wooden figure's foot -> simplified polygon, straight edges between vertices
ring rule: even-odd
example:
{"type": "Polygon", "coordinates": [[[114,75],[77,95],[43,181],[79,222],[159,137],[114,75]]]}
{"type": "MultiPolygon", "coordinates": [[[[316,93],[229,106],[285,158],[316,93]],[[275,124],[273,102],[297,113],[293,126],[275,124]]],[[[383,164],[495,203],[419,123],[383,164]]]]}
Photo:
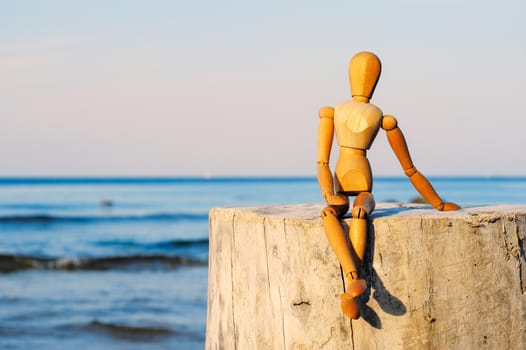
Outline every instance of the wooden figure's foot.
{"type": "Polygon", "coordinates": [[[340,297],[341,297],[341,309],[344,314],[348,317],[352,319],[358,319],[360,316],[360,311],[357,303],[354,298],[347,293],[343,293],[340,297]]]}
{"type": "Polygon", "coordinates": [[[352,319],[358,319],[360,316],[360,311],[357,303],[355,298],[363,293],[367,288],[365,280],[361,279],[357,279],[355,280],[351,280],[347,287],[347,291],[341,295],[341,309],[344,314],[352,319]]]}

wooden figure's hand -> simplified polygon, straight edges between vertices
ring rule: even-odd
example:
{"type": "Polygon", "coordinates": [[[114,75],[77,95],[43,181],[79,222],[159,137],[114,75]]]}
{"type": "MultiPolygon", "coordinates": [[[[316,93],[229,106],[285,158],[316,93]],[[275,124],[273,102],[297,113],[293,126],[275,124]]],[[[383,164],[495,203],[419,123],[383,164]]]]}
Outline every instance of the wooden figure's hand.
{"type": "Polygon", "coordinates": [[[348,211],[349,207],[349,201],[348,197],[342,194],[334,194],[330,195],[327,195],[325,199],[328,205],[336,210],[337,214],[337,216],[341,216],[343,215],[348,211]]]}
{"type": "Polygon", "coordinates": [[[458,205],[452,202],[445,202],[442,209],[440,210],[445,211],[453,211],[461,209],[462,208],[458,205]]]}
{"type": "Polygon", "coordinates": [[[348,197],[342,194],[333,194],[327,196],[326,201],[328,205],[335,206],[348,204],[348,197]]]}

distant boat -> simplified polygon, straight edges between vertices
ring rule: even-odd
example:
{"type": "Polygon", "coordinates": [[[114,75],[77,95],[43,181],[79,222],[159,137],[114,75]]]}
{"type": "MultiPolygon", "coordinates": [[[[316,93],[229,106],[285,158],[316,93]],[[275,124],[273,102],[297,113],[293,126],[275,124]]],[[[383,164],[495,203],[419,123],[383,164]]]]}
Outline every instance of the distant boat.
{"type": "Polygon", "coordinates": [[[99,204],[103,207],[111,207],[115,204],[114,203],[112,200],[108,199],[103,199],[101,200],[100,200],[99,204]]]}

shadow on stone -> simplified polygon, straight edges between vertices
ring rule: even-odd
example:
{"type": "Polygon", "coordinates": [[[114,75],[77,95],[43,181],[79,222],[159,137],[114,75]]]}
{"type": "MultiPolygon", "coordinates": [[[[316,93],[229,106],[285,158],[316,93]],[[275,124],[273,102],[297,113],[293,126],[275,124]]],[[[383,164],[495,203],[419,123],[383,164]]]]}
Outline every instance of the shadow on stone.
{"type": "MultiPolygon", "coordinates": [[[[373,327],[381,330],[382,326],[380,316],[371,308],[367,305],[372,293],[372,298],[376,300],[379,305],[384,312],[391,315],[398,316],[404,315],[407,311],[405,305],[397,298],[390,293],[376,272],[373,266],[375,242],[375,233],[373,224],[368,224],[368,235],[367,248],[362,269],[369,288],[358,298],[362,318],[373,327]]],[[[410,208],[395,208],[401,210],[407,210],[410,208]]]]}
{"type": "MultiPolygon", "coordinates": [[[[375,211],[369,216],[369,220],[376,218],[388,216],[396,214],[405,211],[417,209],[423,209],[427,207],[432,208],[429,206],[420,206],[406,207],[400,206],[398,207],[379,209],[375,211]]],[[[369,224],[369,228],[373,227],[369,224]]]]}
{"type": "MultiPolygon", "coordinates": [[[[386,313],[396,316],[400,316],[406,314],[406,307],[401,301],[389,292],[375,270],[373,266],[375,243],[375,232],[374,225],[370,222],[368,222],[367,248],[364,258],[362,269],[362,275],[366,280],[368,289],[356,299],[360,308],[360,312],[361,318],[375,328],[381,329],[382,325],[380,317],[372,308],[367,305],[372,293],[372,298],[376,300],[382,310],[386,313]]],[[[399,207],[380,210],[374,217],[378,217],[390,215],[403,211],[415,209],[410,207],[399,207]]],[[[346,234],[347,240],[349,240],[349,226],[345,221],[341,220],[340,222],[346,234]]],[[[345,278],[341,270],[344,291],[346,287],[345,278]]],[[[349,218],[348,213],[344,218],[349,218]]]]}

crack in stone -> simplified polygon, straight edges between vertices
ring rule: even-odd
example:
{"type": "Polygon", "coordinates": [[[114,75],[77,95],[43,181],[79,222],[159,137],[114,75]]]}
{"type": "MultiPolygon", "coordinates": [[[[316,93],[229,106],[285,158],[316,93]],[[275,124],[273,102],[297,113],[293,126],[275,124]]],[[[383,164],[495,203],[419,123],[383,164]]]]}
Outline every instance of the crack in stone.
{"type": "Polygon", "coordinates": [[[234,338],[234,349],[237,350],[237,332],[235,318],[235,299],[234,294],[235,296],[234,275],[234,264],[233,259],[234,255],[233,253],[235,249],[235,221],[236,213],[234,213],[232,217],[232,245],[231,260],[230,258],[231,264],[231,278],[232,300],[232,322],[234,338]]]}
{"type": "Polygon", "coordinates": [[[525,256],[525,253],[523,245],[523,241],[519,233],[519,228],[520,224],[516,218],[514,218],[515,226],[515,234],[517,241],[518,256],[517,257],[518,261],[519,279],[519,283],[521,290],[523,294],[526,292],[526,286],[524,285],[523,274],[524,267],[523,260],[525,256]]]}
{"type": "Polygon", "coordinates": [[[302,299],[302,301],[295,303],[292,304],[293,306],[297,306],[306,305],[310,306],[310,301],[303,301],[302,299]]]}

